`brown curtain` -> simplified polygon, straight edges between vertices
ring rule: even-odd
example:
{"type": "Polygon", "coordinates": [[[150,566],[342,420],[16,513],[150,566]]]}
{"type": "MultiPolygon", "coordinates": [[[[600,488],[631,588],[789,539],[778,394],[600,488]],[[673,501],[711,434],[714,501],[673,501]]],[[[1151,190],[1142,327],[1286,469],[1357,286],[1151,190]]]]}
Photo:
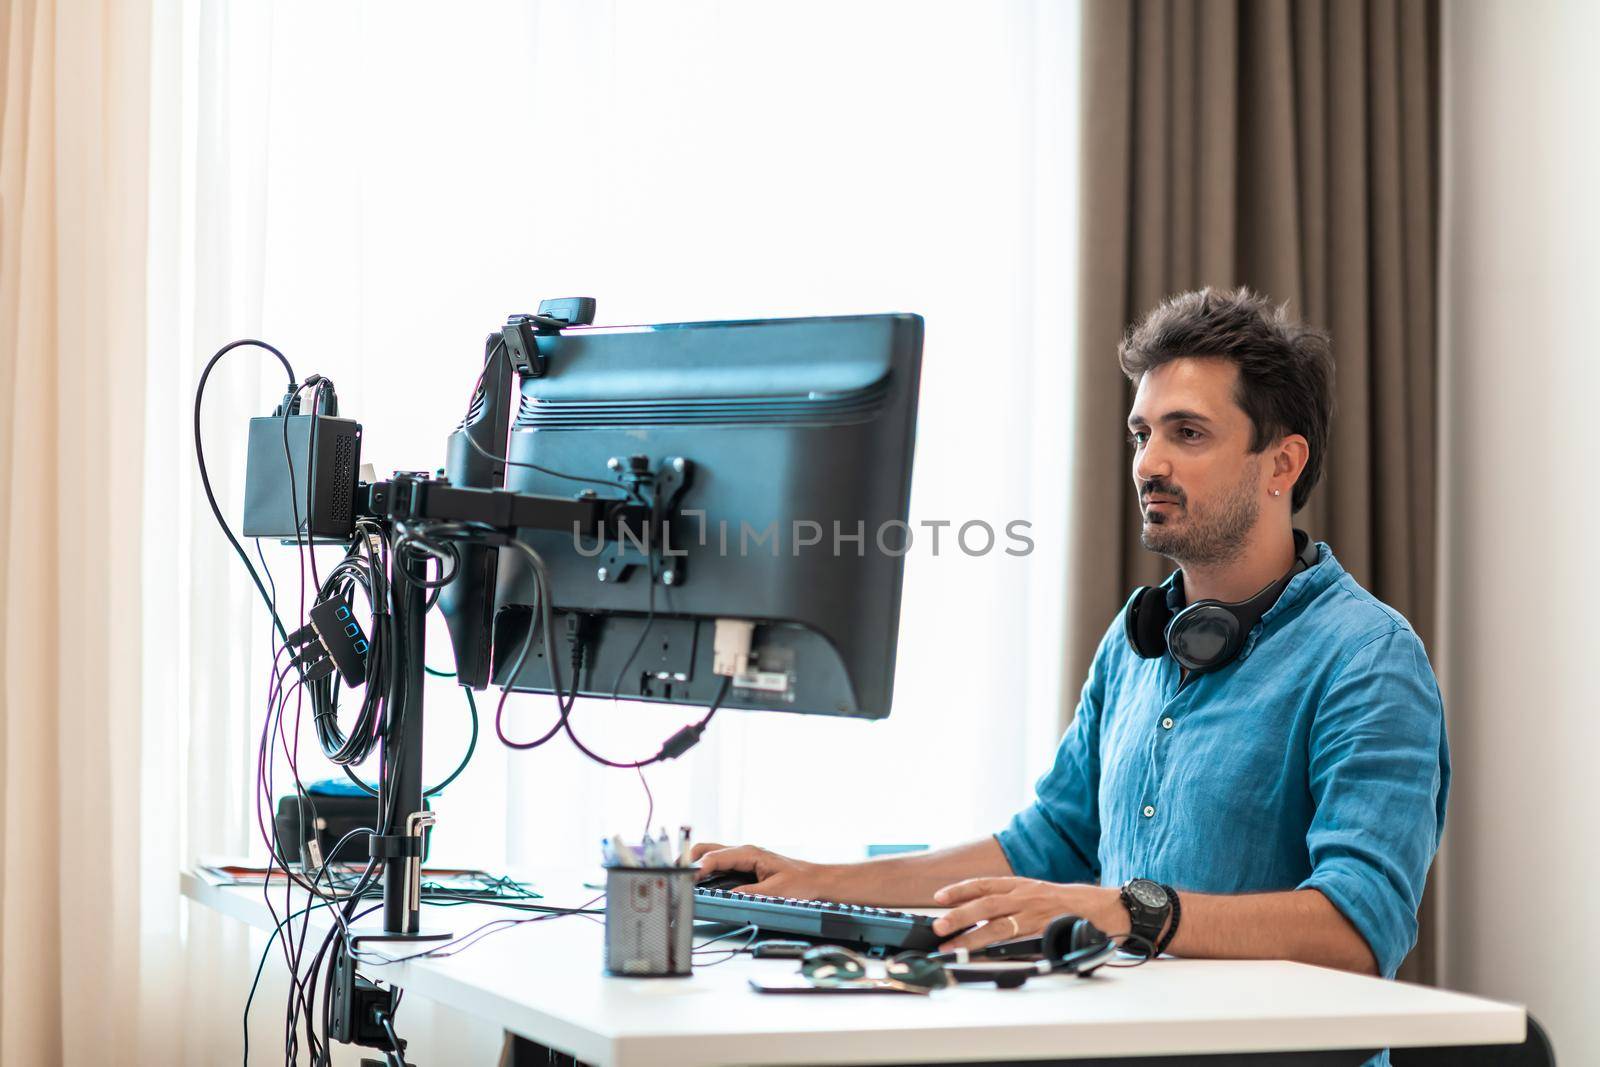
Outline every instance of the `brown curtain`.
{"type": "MultiPolygon", "coordinates": [[[[1206,286],[1249,285],[1331,332],[1337,369],[1336,416],[1324,480],[1296,521],[1330,544],[1357,580],[1407,617],[1427,643],[1433,634],[1435,530],[1438,15],[1436,0],[1087,0],[1085,5],[1081,295],[1067,633],[1067,690],[1074,697],[1102,633],[1133,587],[1159,580],[1171,564],[1142,549],[1123,424],[1133,395],[1116,362],[1116,346],[1127,326],[1169,293],[1206,286]]],[[[1432,982],[1436,949],[1431,892],[1424,899],[1420,940],[1400,977],[1432,982]]]]}

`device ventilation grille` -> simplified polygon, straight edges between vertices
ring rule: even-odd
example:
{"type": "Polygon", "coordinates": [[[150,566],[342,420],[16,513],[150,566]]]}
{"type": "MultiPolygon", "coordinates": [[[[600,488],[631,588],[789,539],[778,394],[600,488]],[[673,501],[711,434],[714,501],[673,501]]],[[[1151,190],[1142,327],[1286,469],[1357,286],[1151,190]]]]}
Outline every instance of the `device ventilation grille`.
{"type": "Polygon", "coordinates": [[[820,424],[831,425],[867,422],[878,416],[887,402],[890,384],[887,377],[869,387],[848,393],[811,396],[608,401],[600,402],[548,402],[523,394],[515,426],[519,429],[585,429],[618,425],[759,424],[820,424]]]}
{"type": "Polygon", "coordinates": [[[457,430],[464,430],[469,426],[477,423],[482,416],[485,406],[485,393],[481,384],[475,392],[467,413],[457,426],[457,430]]]}
{"type": "Polygon", "coordinates": [[[350,434],[339,434],[336,438],[334,451],[332,496],[330,510],[330,521],[341,526],[351,520],[354,477],[353,463],[355,436],[350,434]]]}

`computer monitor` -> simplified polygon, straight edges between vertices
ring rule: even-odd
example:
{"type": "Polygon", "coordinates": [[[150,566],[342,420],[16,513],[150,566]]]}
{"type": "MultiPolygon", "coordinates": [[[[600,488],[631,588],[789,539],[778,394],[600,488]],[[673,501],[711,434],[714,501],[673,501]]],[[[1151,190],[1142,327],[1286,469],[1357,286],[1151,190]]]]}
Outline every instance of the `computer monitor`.
{"type": "MultiPolygon", "coordinates": [[[[512,384],[511,356],[499,335],[491,335],[481,394],[449,445],[447,475],[453,484],[559,496],[620,491],[547,472],[623,485],[631,462],[647,473],[667,472],[676,457],[688,461],[662,543],[590,542],[569,532],[523,529],[517,533],[547,563],[556,635],[583,626],[589,648],[576,690],[582,694],[707,707],[724,681],[711,670],[719,620],[753,623],[750,668],[732,681],[722,706],[878,718],[890,713],[907,524],[923,328],[918,315],[895,314],[567,329],[536,338],[543,376],[521,378],[514,419],[508,422],[495,394],[512,384]]],[[[549,692],[551,676],[538,640],[516,677],[509,674],[535,623],[533,581],[524,556],[508,549],[468,548],[440,603],[450,628],[463,684],[549,692]]]]}

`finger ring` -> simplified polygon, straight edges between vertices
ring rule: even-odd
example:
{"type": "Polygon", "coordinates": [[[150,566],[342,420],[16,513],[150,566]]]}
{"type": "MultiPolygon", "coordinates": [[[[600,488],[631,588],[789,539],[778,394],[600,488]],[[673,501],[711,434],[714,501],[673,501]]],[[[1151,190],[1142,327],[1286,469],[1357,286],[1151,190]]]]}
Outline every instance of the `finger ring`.
{"type": "Polygon", "coordinates": [[[1015,938],[1020,931],[1020,927],[1014,914],[1006,917],[1011,927],[1011,931],[1007,939],[1015,938]]]}

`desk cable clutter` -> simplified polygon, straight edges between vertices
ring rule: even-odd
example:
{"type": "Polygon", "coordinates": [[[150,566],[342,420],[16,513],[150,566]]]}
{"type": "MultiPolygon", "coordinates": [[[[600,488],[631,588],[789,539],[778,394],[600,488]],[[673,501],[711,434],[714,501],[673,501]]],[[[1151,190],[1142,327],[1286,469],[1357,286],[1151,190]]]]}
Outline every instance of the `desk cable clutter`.
{"type": "MultiPolygon", "coordinates": [[[[257,758],[256,811],[263,841],[283,880],[262,883],[291,979],[284,1029],[284,1061],[328,1064],[335,1041],[375,1048],[392,1067],[406,1063],[396,1021],[401,991],[368,978],[359,968],[466,947],[486,928],[457,937],[421,926],[423,899],[461,903],[426,886],[421,865],[437,820],[426,801],[466,769],[477,740],[475,691],[499,684],[495,733],[510,749],[536,749],[562,734],[587,757],[608,767],[637,769],[688,753],[723,706],[872,717],[888,714],[904,552],[801,560],[801,524],[853,528],[906,526],[922,321],[907,314],[594,329],[594,300],[543,301],[537,314],[515,314],[485,340],[483,364],[442,470],[378,476],[362,464],[363,425],[341,414],[334,382],[320,373],[299,380],[287,356],[267,342],[246,338],[221,347],[202,369],[194,400],[197,469],[213,516],[265,604],[276,638],[257,758]],[[242,535],[254,539],[259,571],[219,506],[206,465],[201,409],[208,382],[225,355],[249,347],[281,363],[287,384],[273,411],[249,420],[242,535]],[[431,788],[421,778],[426,675],[425,617],[443,612],[473,723],[473,741],[453,774],[431,788]],[[571,713],[578,696],[638,699],[705,710],[642,759],[609,759],[578,738],[571,713]],[[307,702],[319,750],[373,806],[373,825],[352,827],[330,845],[315,829],[327,827],[296,757],[300,705],[307,702]],[[733,559],[726,545],[728,522],[760,521],[762,536],[793,520],[794,553],[733,559]],[[506,703],[511,691],[550,693],[557,721],[532,737],[507,728],[506,703]],[[281,595],[261,548],[263,538],[295,548],[301,596],[281,595]],[[272,810],[280,754],[293,774],[292,812],[272,810]],[[308,938],[312,911],[325,909],[335,923],[321,939],[308,938]],[[708,549],[707,516],[720,523],[719,554],[708,549]],[[365,842],[365,864],[352,876],[344,861],[365,842]],[[690,514],[701,520],[697,547],[682,534],[690,514]],[[684,369],[664,378],[659,370],[668,352],[684,369]],[[375,783],[355,772],[376,757],[375,783]],[[324,573],[319,550],[340,553],[324,573]]],[[[685,838],[674,853],[662,843],[609,856],[608,887],[661,917],[667,936],[607,934],[607,964],[618,974],[688,973],[694,896],[685,838]]],[[[594,907],[556,908],[523,893],[494,903],[537,914],[504,924],[596,913],[594,907]]]]}

